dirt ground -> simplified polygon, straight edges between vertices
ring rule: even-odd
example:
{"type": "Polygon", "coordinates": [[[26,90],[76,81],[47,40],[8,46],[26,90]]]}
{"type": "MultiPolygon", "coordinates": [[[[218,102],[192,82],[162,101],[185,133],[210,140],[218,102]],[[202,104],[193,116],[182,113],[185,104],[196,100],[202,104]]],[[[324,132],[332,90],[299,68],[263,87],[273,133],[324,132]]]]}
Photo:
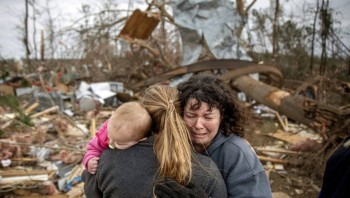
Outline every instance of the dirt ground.
{"type": "MultiPolygon", "coordinates": [[[[285,159],[291,162],[299,162],[297,166],[293,163],[283,164],[283,170],[277,170],[272,167],[270,162],[261,160],[268,174],[274,198],[285,198],[289,197],[294,198],[317,197],[319,191],[322,183],[322,175],[324,167],[324,162],[322,158],[315,157],[311,154],[305,154],[301,156],[286,156],[285,159]]],[[[284,144],[284,147],[288,149],[288,144],[266,135],[269,133],[274,132],[280,128],[275,119],[263,118],[253,114],[247,129],[246,137],[247,139],[253,147],[258,147],[281,144],[284,144]]]]}

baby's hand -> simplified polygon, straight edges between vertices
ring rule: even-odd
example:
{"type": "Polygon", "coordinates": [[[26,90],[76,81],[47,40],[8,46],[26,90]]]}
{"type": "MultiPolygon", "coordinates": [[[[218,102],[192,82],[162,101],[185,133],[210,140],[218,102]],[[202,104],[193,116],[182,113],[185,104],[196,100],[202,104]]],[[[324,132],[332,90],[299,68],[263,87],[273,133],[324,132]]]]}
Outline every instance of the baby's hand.
{"type": "Polygon", "coordinates": [[[88,172],[92,174],[95,174],[98,166],[98,162],[99,158],[98,157],[94,157],[89,160],[87,166],[88,164],[88,172]]]}

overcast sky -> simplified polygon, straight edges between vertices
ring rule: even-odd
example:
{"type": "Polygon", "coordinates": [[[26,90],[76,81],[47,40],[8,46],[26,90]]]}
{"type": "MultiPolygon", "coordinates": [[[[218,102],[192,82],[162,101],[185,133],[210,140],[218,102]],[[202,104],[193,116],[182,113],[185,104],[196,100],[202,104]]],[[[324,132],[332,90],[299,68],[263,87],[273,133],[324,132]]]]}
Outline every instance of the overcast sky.
{"type": "MultiPolygon", "coordinates": [[[[24,5],[25,0],[0,0],[0,56],[4,58],[9,58],[24,57],[24,50],[23,45],[20,40],[20,32],[16,28],[20,23],[20,17],[24,15],[24,5]]],[[[53,17],[61,16],[59,18],[58,25],[64,27],[82,15],[79,11],[83,3],[93,5],[97,7],[101,5],[101,1],[91,0],[51,0],[49,5],[52,9],[52,13],[53,17]]],[[[349,49],[350,47],[350,11],[350,0],[331,0],[330,5],[336,13],[335,18],[341,22],[342,31],[348,33],[347,38],[343,38],[343,43],[344,41],[349,49]]],[[[301,15],[307,10],[310,5],[315,4],[316,0],[288,0],[289,4],[285,8],[289,13],[293,12],[295,16],[301,15]],[[308,4],[304,4],[303,2],[308,2],[308,4]]],[[[258,0],[254,7],[257,8],[265,7],[269,6],[269,1],[265,0],[258,0]]],[[[43,19],[37,19],[37,30],[38,32],[43,29],[43,19]]],[[[126,7],[128,0],[117,0],[116,2],[122,6],[126,7]],[[124,4],[120,2],[126,2],[124,4]]],[[[34,0],[41,5],[45,5],[46,0],[34,0]]],[[[137,0],[136,2],[145,2],[142,0],[137,0]]],[[[281,1],[282,5],[287,1],[281,1]]],[[[138,5],[134,5],[134,8],[139,7],[138,5]]]]}

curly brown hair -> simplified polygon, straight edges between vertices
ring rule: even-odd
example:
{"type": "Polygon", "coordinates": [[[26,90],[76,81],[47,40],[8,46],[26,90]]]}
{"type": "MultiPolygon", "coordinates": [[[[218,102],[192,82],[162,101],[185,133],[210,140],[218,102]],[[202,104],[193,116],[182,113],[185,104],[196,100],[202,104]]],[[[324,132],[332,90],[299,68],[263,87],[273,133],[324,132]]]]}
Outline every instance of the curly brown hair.
{"type": "Polygon", "coordinates": [[[232,88],[228,86],[225,82],[217,78],[215,75],[206,73],[201,73],[193,76],[185,82],[179,84],[177,87],[180,93],[181,107],[183,110],[185,106],[189,99],[195,99],[199,102],[192,105],[191,108],[193,110],[199,109],[202,101],[208,104],[209,108],[215,107],[219,109],[222,119],[219,129],[221,129],[226,136],[231,134],[235,134],[241,137],[244,137],[244,125],[247,119],[247,113],[243,107],[243,106],[238,100],[235,93],[232,88]]]}

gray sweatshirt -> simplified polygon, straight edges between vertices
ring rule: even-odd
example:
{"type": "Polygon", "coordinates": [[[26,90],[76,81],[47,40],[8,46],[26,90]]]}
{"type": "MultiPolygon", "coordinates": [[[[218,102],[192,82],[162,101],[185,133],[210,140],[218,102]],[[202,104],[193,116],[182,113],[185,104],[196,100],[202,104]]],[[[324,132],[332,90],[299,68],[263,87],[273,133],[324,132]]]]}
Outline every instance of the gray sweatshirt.
{"type": "Polygon", "coordinates": [[[216,164],[223,176],[228,192],[228,196],[231,198],[271,198],[272,196],[270,184],[264,169],[254,150],[246,140],[235,135],[225,136],[219,131],[204,155],[208,155],[216,164]]]}
{"type": "MultiPolygon", "coordinates": [[[[98,170],[96,174],[92,175],[85,171],[83,173],[82,177],[85,184],[84,188],[86,196],[89,198],[105,197],[132,198],[153,197],[153,187],[157,176],[158,162],[153,151],[153,137],[149,137],[148,139],[130,148],[124,150],[110,149],[105,150],[100,157],[98,170]]],[[[223,198],[227,197],[227,192],[225,184],[221,175],[214,162],[209,158],[200,154],[196,154],[193,163],[193,171],[192,182],[197,185],[203,188],[210,197],[215,198],[223,198]]]]}

